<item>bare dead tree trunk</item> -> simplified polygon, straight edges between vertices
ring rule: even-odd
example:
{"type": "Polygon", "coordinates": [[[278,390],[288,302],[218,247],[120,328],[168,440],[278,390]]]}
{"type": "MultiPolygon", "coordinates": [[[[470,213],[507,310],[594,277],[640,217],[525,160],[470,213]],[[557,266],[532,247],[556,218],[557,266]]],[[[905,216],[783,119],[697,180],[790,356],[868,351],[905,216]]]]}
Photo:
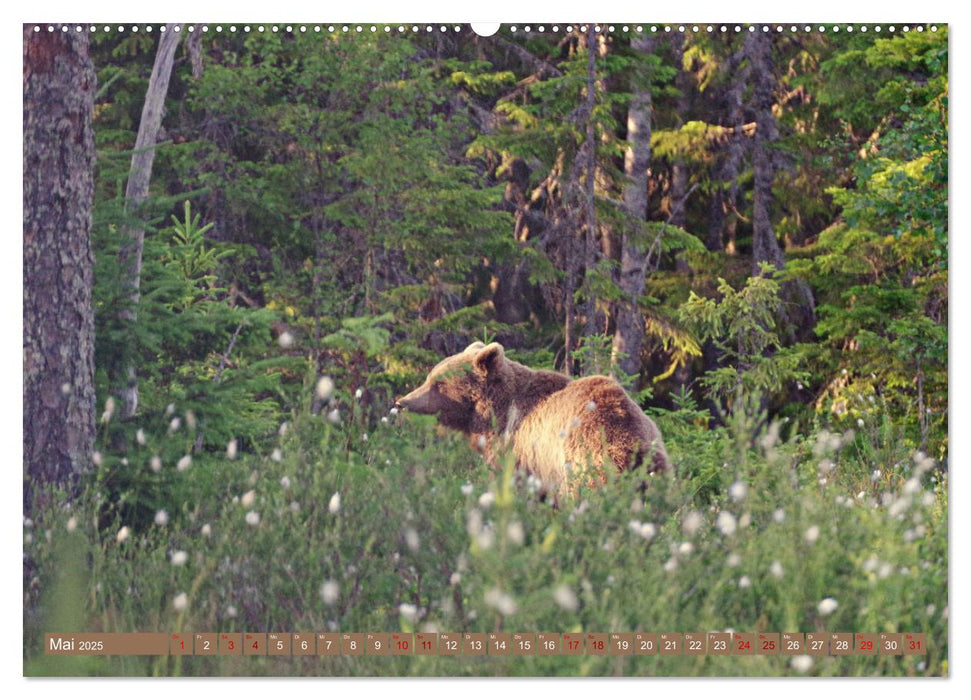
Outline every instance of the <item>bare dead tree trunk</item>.
{"type": "MultiPolygon", "coordinates": [[[[135,213],[148,196],[156,145],[176,51],[182,32],[176,32],[174,24],[167,24],[161,37],[143,108],[125,194],[126,210],[135,213]]],[[[118,315],[125,323],[135,322],[140,294],[140,282],[144,241],[144,227],[136,226],[128,229],[128,240],[119,251],[119,261],[122,272],[126,277],[125,283],[129,291],[130,306],[123,307],[118,315]]],[[[123,369],[125,386],[121,388],[121,415],[126,418],[135,415],[138,403],[138,392],[136,370],[133,362],[123,369]]]]}
{"type": "Polygon", "coordinates": [[[94,186],[95,149],[92,123],[96,76],[88,54],[87,32],[34,32],[32,26],[25,26],[23,53],[23,167],[23,283],[23,414],[24,506],[27,511],[46,484],[65,484],[91,466],[95,432],[93,258],[90,239],[94,186]]]}
{"type": "MultiPolygon", "coordinates": [[[[618,309],[616,325],[612,348],[614,363],[627,375],[639,374],[644,331],[644,320],[637,303],[644,293],[647,270],[647,247],[635,243],[636,237],[629,227],[622,236],[621,249],[620,285],[625,297],[618,309]]],[[[623,191],[624,207],[634,222],[646,222],[648,209],[648,172],[651,155],[651,133],[652,93],[647,85],[634,85],[627,118],[627,147],[625,153],[624,169],[627,181],[623,191]]],[[[635,51],[651,54],[654,48],[654,38],[644,35],[638,35],[631,40],[631,46],[635,51]]]]}

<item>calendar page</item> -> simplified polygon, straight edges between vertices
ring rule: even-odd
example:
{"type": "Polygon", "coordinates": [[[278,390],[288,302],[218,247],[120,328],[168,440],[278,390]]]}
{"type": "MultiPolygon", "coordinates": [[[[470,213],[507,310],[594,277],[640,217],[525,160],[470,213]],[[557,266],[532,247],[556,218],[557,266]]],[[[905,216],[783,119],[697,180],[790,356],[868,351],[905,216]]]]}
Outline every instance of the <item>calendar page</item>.
{"type": "Polygon", "coordinates": [[[650,22],[650,7],[631,7],[626,22],[462,22],[23,23],[23,675],[31,677],[947,677],[949,673],[948,23],[927,22],[772,22],[650,22]]]}

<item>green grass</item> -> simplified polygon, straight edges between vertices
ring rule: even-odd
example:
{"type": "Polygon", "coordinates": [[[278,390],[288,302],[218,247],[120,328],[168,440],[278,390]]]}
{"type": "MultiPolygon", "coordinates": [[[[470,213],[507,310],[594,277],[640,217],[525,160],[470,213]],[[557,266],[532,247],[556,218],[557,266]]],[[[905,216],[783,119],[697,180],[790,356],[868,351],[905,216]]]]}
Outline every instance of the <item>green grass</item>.
{"type": "Polygon", "coordinates": [[[127,453],[102,449],[100,464],[71,503],[53,493],[25,529],[25,675],[240,675],[757,676],[798,675],[785,657],[346,657],[285,658],[175,657],[78,658],[54,663],[41,650],[45,631],[275,632],[322,631],[377,632],[678,632],[734,630],[740,632],[925,632],[929,649],[925,657],[817,657],[808,676],[903,676],[948,675],[947,476],[884,429],[839,434],[819,431],[782,442],[774,428],[750,447],[744,421],[728,431],[695,426],[688,411],[657,417],[677,469],[673,475],[653,476],[641,497],[638,475],[622,476],[555,509],[533,496],[534,486],[510,467],[491,472],[462,438],[414,417],[361,415],[337,425],[302,410],[267,444],[241,446],[234,460],[223,454],[197,454],[184,472],[176,466],[195,438],[185,419],[171,435],[166,425],[145,428],[144,446],[132,438],[127,453]],[[823,615],[818,604],[828,597],[838,602],[835,611],[823,615]],[[168,522],[156,524],[155,513],[165,509],[168,522]],[[116,535],[125,525],[131,534],[120,543],[116,535]],[[150,466],[155,454],[163,460],[160,472],[150,466]]]}

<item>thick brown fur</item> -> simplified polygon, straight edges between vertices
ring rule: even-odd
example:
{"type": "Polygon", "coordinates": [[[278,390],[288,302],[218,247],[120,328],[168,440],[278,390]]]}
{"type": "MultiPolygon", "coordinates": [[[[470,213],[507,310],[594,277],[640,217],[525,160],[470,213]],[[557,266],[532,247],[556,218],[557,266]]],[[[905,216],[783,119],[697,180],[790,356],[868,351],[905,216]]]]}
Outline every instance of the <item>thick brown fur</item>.
{"type": "Polygon", "coordinates": [[[582,483],[594,485],[606,482],[605,457],[619,471],[635,468],[646,462],[649,473],[671,468],[659,430],[613,378],[596,376],[573,380],[556,372],[532,369],[506,358],[501,344],[476,342],[461,353],[441,361],[430,373],[423,385],[396,402],[398,406],[420,414],[436,414],[441,424],[468,434],[474,447],[492,461],[500,449],[511,445],[519,468],[542,479],[545,491],[557,497],[575,490],[582,483]]]}

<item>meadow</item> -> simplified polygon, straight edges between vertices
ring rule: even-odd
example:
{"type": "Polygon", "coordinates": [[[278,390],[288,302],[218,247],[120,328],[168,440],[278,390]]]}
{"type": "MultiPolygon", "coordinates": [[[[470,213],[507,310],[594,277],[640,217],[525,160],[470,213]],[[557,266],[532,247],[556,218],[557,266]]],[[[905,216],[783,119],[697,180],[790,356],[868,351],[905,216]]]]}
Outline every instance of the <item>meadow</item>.
{"type": "Polygon", "coordinates": [[[946,676],[948,659],[947,474],[933,460],[908,448],[875,405],[853,430],[792,435],[778,422],[751,441],[757,412],[739,414],[726,429],[699,427],[701,413],[688,407],[656,416],[676,466],[673,474],[652,476],[641,493],[641,474],[624,474],[555,508],[536,499],[536,481],[515,472],[508,460],[503,471],[491,471],[460,435],[444,432],[431,420],[371,406],[336,387],[320,414],[310,412],[314,386],[308,386],[308,402],[281,425],[275,440],[244,453],[231,443],[223,455],[188,456],[201,417],[173,409],[164,422],[139,428],[126,453],[98,452],[97,469],[70,505],[53,501],[43,516],[46,530],[24,523],[25,557],[33,563],[32,581],[25,581],[25,675],[622,676],[946,676]],[[925,632],[929,643],[926,656],[724,657],[315,657],[311,658],[129,657],[52,659],[41,652],[44,630],[94,631],[649,632],[678,631],[925,632]]]}

